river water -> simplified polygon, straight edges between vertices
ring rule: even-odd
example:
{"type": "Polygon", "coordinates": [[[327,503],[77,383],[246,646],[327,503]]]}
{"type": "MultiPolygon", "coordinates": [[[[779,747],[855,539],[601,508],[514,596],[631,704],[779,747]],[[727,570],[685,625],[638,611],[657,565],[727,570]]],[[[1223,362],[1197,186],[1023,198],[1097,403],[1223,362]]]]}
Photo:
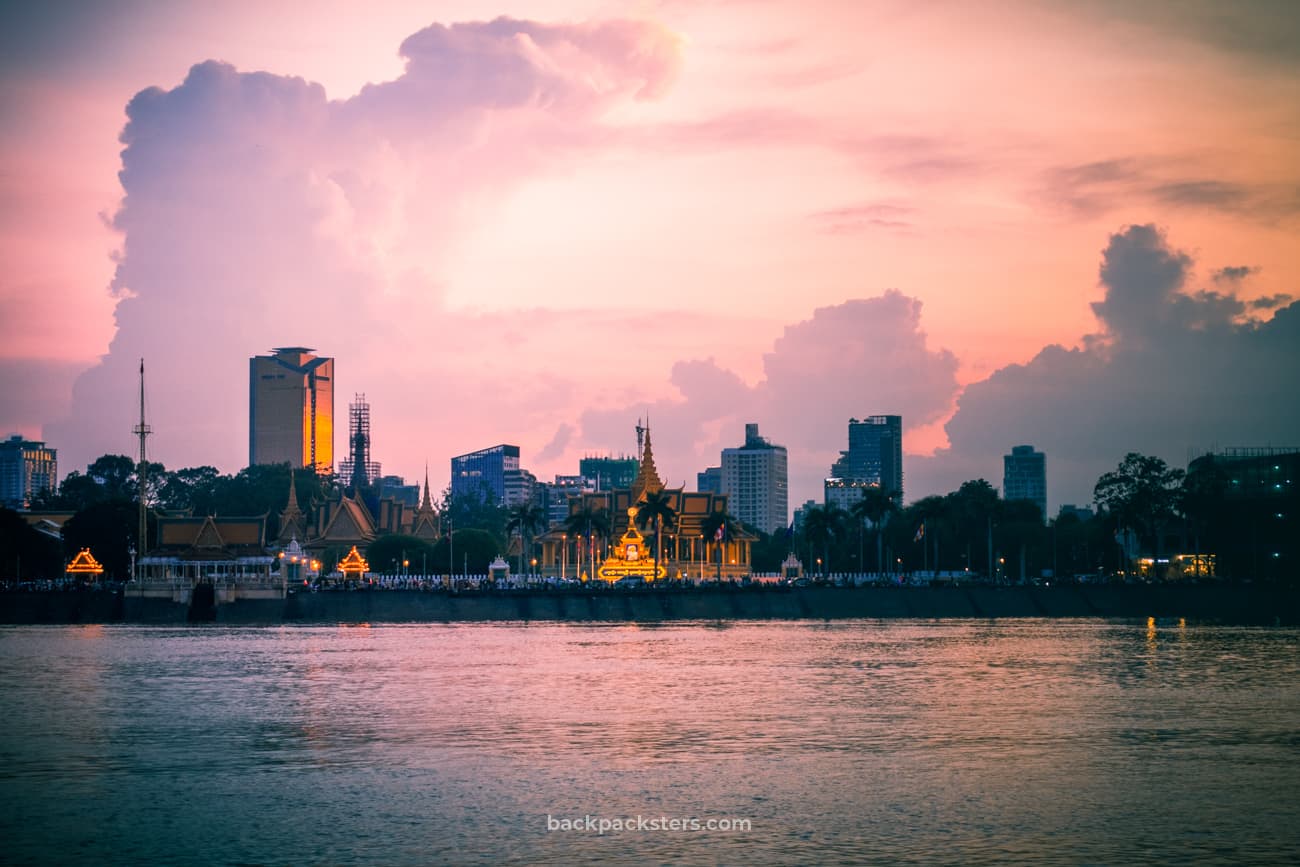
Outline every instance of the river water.
{"type": "Polygon", "coordinates": [[[1300,630],[1088,621],[947,621],[638,625],[452,625],[252,628],[18,627],[0,631],[0,864],[260,864],[403,865],[456,863],[931,864],[1299,863],[1300,850],[1300,630]]]}

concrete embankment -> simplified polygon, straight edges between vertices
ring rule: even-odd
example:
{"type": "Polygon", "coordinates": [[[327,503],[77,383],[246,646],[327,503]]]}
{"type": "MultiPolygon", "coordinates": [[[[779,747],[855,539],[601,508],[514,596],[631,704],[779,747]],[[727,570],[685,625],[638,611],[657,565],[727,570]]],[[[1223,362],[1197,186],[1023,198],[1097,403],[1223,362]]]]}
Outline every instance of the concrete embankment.
{"type": "Polygon", "coordinates": [[[0,623],[106,623],[177,624],[196,619],[223,624],[546,621],[575,622],[655,622],[689,620],[723,620],[883,618],[1018,618],[1026,617],[1183,618],[1196,622],[1300,625],[1300,591],[1258,586],[1079,585],[1050,587],[1004,587],[970,586],[903,588],[768,587],[614,591],[514,591],[446,593],[392,590],[293,594],[286,599],[245,599],[221,603],[200,618],[184,603],[97,591],[40,593],[0,592],[0,623]]]}

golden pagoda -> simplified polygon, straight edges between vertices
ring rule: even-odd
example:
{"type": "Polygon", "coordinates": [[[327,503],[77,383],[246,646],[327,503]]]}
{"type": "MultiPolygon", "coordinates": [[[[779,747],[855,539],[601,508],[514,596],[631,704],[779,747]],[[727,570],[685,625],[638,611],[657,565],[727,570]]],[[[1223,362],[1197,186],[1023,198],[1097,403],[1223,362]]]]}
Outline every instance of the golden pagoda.
{"type": "MultiPolygon", "coordinates": [[[[637,544],[637,556],[645,560],[643,577],[650,581],[664,578],[702,580],[720,574],[725,579],[741,579],[750,572],[751,545],[758,538],[738,525],[732,525],[723,540],[704,532],[706,524],[714,514],[727,515],[728,497],[724,494],[685,491],[683,487],[667,488],[656,470],[648,425],[643,429],[645,437],[639,456],[640,467],[630,487],[598,491],[587,491],[569,498],[569,515],[586,509],[607,514],[614,525],[614,516],[636,512],[648,493],[663,493],[676,516],[671,525],[663,528],[662,563],[656,563],[632,519],[630,529],[615,543],[611,538],[604,565],[595,571],[598,577],[611,581],[642,572],[618,570],[627,568],[628,544],[637,544]],[[652,578],[652,569],[659,573],[652,578]]],[[[567,534],[562,526],[555,526],[539,538],[542,549],[541,565],[544,574],[575,575],[582,577],[583,546],[591,543],[594,550],[601,542],[567,534]]]]}
{"type": "Polygon", "coordinates": [[[642,535],[635,526],[636,508],[631,506],[627,509],[628,525],[617,545],[611,547],[609,555],[597,571],[597,577],[611,583],[628,578],[640,578],[647,581],[662,580],[667,574],[666,566],[654,561],[642,535]]]}

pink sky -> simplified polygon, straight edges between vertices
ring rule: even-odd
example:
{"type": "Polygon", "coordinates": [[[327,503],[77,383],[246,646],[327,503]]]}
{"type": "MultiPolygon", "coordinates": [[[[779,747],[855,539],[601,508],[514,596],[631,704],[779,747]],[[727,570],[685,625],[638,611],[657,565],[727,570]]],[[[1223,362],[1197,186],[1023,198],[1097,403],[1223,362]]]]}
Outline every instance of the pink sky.
{"type": "MultiPolygon", "coordinates": [[[[1089,500],[1092,481],[1132,449],[1184,464],[1189,450],[1297,439],[1293,415],[1264,394],[1233,394],[1248,412],[1205,411],[1164,428],[1126,428],[1104,399],[1137,338],[1092,313],[1105,294],[1098,266],[1132,252],[1177,265],[1163,300],[1207,290],[1242,302],[1213,323],[1244,346],[1297,291],[1300,190],[1300,62],[1295,11],[1264,3],[1225,10],[1215,3],[999,3],[737,2],[350,3],[235,3],[209,9],[154,2],[109,3],[92,12],[18,12],[6,40],[0,94],[1,428],[51,442],[65,474],[105,452],[130,453],[135,359],[149,364],[153,456],[171,467],[210,464],[232,473],[247,461],[247,358],[279,345],[309,345],[337,359],[339,416],[354,391],[368,394],[376,455],[386,471],[445,485],[449,456],[500,442],[515,442],[538,477],[574,472],[582,454],[632,451],[636,418],[650,411],[663,476],[687,485],[753,422],[791,451],[791,505],[816,496],[852,415],[903,414],[909,501],[979,475],[1001,484],[1001,454],[1026,441],[1048,452],[1050,506],[1089,500]],[[1076,418],[1027,417],[975,424],[1007,365],[1022,364],[1043,393],[1065,388],[1037,353],[1051,344],[1087,350],[1070,362],[1097,368],[1089,412],[1076,418]],[[120,142],[130,101],[148,87],[160,89],[136,100],[130,141],[120,142]],[[457,28],[505,15],[535,23],[457,28]]],[[[1140,385],[1150,401],[1175,391],[1154,373],[1140,385]]]]}

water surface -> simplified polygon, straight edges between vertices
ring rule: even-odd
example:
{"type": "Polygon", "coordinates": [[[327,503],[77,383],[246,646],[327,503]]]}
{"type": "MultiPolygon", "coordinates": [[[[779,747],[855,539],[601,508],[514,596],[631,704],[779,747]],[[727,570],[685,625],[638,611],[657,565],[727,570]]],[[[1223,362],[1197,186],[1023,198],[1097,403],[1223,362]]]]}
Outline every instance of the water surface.
{"type": "Polygon", "coordinates": [[[1081,621],[949,621],[640,625],[448,625],[266,628],[22,627],[0,629],[0,861],[11,863],[339,864],[534,863],[990,863],[1056,864],[1300,862],[1300,630],[1081,621]],[[749,830],[547,830],[585,818],[749,822],[749,830]]]}

